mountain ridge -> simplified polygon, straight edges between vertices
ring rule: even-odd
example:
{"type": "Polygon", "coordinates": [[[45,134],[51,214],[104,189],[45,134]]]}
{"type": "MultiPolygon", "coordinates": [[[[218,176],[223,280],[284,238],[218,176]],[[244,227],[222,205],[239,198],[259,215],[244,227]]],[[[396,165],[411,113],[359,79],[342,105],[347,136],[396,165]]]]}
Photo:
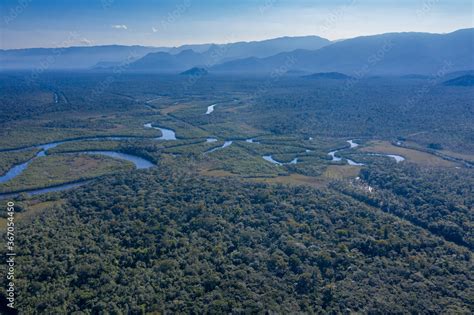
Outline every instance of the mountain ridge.
{"type": "Polygon", "coordinates": [[[370,75],[403,75],[407,74],[430,75],[439,71],[452,72],[474,69],[474,61],[471,55],[473,50],[474,27],[443,34],[415,32],[396,32],[373,35],[368,35],[332,42],[316,35],[300,36],[287,36],[259,41],[242,41],[224,44],[194,44],[175,47],[156,47],[135,45],[131,46],[120,45],[76,46],[61,48],[39,48],[0,50],[0,66],[2,70],[19,70],[39,68],[46,58],[53,61],[48,63],[48,70],[65,69],[65,70],[86,69],[107,71],[112,70],[114,64],[127,64],[125,71],[136,71],[174,73],[179,73],[194,67],[201,67],[210,72],[223,73],[269,73],[281,67],[287,72],[323,73],[338,72],[355,77],[370,75]]]}
{"type": "Polygon", "coordinates": [[[474,29],[464,29],[446,34],[440,34],[413,32],[397,33],[391,33],[369,36],[362,36],[334,43],[314,51],[304,50],[297,50],[287,53],[282,53],[266,58],[249,58],[233,61],[215,66],[211,70],[219,72],[252,72],[269,73],[284,64],[290,59],[295,60],[290,70],[301,70],[313,72],[340,72],[356,76],[357,72],[391,75],[400,75],[408,73],[430,74],[440,69],[444,61],[454,61],[451,71],[465,70],[474,68],[474,61],[471,55],[473,48],[474,29]]]}
{"type": "MultiPolygon", "coordinates": [[[[54,62],[49,62],[49,69],[84,69],[97,68],[96,64],[113,63],[132,63],[151,53],[163,52],[172,55],[178,55],[184,51],[190,50],[203,55],[202,60],[212,65],[223,61],[222,58],[227,57],[231,59],[243,58],[252,55],[263,57],[282,51],[289,51],[298,46],[287,47],[287,43],[308,40],[307,44],[297,43],[305,47],[317,49],[332,42],[317,36],[300,36],[292,37],[286,36],[258,41],[240,42],[221,44],[187,44],[176,47],[160,47],[136,45],[108,45],[86,46],[76,46],[52,48],[42,48],[0,49],[0,68],[4,70],[19,70],[39,68],[46,58],[52,57],[54,62]],[[265,47],[269,45],[274,45],[271,49],[265,47]]],[[[192,64],[187,67],[183,66],[178,70],[184,70],[197,64],[192,64]]]]}

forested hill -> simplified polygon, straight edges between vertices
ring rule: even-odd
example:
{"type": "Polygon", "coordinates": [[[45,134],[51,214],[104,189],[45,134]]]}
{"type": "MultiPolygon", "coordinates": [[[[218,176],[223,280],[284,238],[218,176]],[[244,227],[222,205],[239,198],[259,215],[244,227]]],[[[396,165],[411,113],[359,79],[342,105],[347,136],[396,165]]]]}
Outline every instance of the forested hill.
{"type": "Polygon", "coordinates": [[[107,178],[68,195],[65,204],[45,212],[28,224],[21,225],[21,236],[18,241],[18,304],[25,314],[41,313],[60,314],[79,312],[96,314],[115,313],[141,314],[146,312],[171,313],[354,313],[416,313],[422,310],[428,313],[472,313],[473,279],[471,253],[405,221],[330,190],[317,190],[307,187],[271,186],[228,179],[212,179],[160,167],[159,171],[128,173],[107,178]]]}

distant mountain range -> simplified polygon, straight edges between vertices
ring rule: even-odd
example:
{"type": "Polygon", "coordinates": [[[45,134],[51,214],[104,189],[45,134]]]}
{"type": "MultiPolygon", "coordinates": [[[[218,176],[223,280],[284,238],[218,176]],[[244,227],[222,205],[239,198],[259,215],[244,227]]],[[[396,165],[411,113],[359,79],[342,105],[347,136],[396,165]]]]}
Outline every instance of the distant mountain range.
{"type": "Polygon", "coordinates": [[[38,48],[26,49],[0,50],[0,67],[2,70],[43,68],[51,70],[60,69],[87,69],[98,65],[98,68],[103,68],[107,65],[119,65],[122,63],[128,63],[138,59],[150,53],[158,51],[166,50],[166,48],[162,48],[138,46],[131,46],[111,45],[109,46],[73,47],[61,48],[38,48]]]}
{"type": "Polygon", "coordinates": [[[248,58],[240,60],[236,60],[217,65],[210,70],[215,72],[240,73],[253,73],[257,72],[268,73],[285,66],[293,70],[298,70],[314,72],[339,72],[356,77],[360,77],[371,74],[386,75],[421,74],[432,74],[438,71],[457,71],[474,69],[474,29],[465,29],[447,34],[412,33],[391,33],[379,35],[359,37],[338,42],[314,51],[306,50],[297,50],[290,52],[282,53],[266,58],[248,58]]]}
{"type": "Polygon", "coordinates": [[[0,66],[2,70],[45,68],[49,70],[64,69],[89,69],[95,71],[108,71],[120,66],[126,71],[166,73],[180,73],[194,67],[202,68],[211,73],[253,73],[268,74],[276,71],[288,74],[299,74],[317,73],[320,78],[332,73],[358,78],[370,75],[408,75],[429,76],[439,72],[454,72],[474,69],[474,29],[465,29],[447,34],[411,33],[392,33],[360,37],[333,42],[317,36],[285,37],[261,41],[220,44],[185,45],[177,47],[112,46],[73,47],[57,49],[43,48],[8,50],[0,50],[0,66]]]}
{"type": "Polygon", "coordinates": [[[130,65],[130,70],[161,72],[179,72],[200,65],[214,65],[229,60],[245,58],[252,56],[259,57],[266,57],[283,52],[289,52],[299,48],[314,50],[330,44],[329,40],[314,36],[306,36],[304,37],[285,37],[260,41],[231,43],[227,44],[215,44],[185,45],[178,47],[156,47],[112,45],[108,46],[93,46],[58,48],[41,48],[0,50],[0,69],[7,70],[45,68],[50,70],[65,69],[101,69],[112,68],[125,65],[130,65]]]}
{"type": "Polygon", "coordinates": [[[245,58],[252,56],[265,57],[284,52],[290,52],[302,47],[309,49],[316,50],[332,43],[328,40],[315,36],[307,36],[305,37],[285,37],[274,39],[255,42],[241,42],[219,45],[210,45],[206,51],[199,53],[192,49],[184,50],[176,54],[166,53],[165,52],[151,53],[139,60],[130,64],[129,70],[140,71],[163,72],[179,72],[194,66],[208,68],[225,61],[245,58]]]}
{"type": "Polygon", "coordinates": [[[309,75],[304,76],[304,78],[315,79],[326,79],[341,80],[345,80],[353,78],[342,73],[336,72],[326,72],[324,73],[317,73],[309,75]]]}
{"type": "Polygon", "coordinates": [[[206,58],[215,59],[215,63],[251,57],[263,58],[272,56],[279,53],[293,51],[297,49],[316,50],[331,44],[332,42],[326,39],[316,36],[303,36],[301,37],[284,37],[260,41],[246,42],[241,42],[219,45],[212,45],[207,53],[208,57],[206,58]]]}

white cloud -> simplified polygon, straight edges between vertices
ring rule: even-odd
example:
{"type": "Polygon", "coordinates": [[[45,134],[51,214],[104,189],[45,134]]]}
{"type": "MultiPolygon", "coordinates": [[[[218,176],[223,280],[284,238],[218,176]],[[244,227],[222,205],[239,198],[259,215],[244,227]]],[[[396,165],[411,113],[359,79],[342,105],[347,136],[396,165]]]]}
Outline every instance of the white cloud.
{"type": "Polygon", "coordinates": [[[85,45],[91,45],[92,43],[92,41],[86,38],[83,38],[79,40],[79,43],[85,45]]]}
{"type": "Polygon", "coordinates": [[[159,32],[158,31],[158,29],[154,27],[152,27],[152,29],[153,33],[159,32]]]}
{"type": "Polygon", "coordinates": [[[126,30],[129,28],[125,25],[123,24],[119,25],[121,24],[115,24],[117,25],[112,25],[112,28],[117,29],[122,29],[126,30]]]}

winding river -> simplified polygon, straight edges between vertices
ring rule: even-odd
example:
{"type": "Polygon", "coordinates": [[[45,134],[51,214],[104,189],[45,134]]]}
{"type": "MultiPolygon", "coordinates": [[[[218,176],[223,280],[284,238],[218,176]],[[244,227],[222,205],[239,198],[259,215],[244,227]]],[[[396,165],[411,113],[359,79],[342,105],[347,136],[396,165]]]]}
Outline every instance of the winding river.
{"type": "Polygon", "coordinates": [[[350,145],[351,150],[353,148],[355,148],[359,146],[360,145],[356,143],[352,140],[349,140],[347,141],[350,145]]]}
{"type": "MultiPolygon", "coordinates": [[[[118,140],[126,140],[137,139],[137,137],[117,137],[112,136],[108,137],[96,137],[68,140],[48,143],[17,149],[4,150],[1,152],[14,152],[23,151],[31,149],[41,149],[34,157],[23,163],[16,165],[6,172],[4,175],[0,176],[0,183],[4,183],[13,179],[23,173],[31,162],[37,158],[46,156],[48,150],[56,147],[61,144],[80,141],[118,140]]],[[[146,169],[155,166],[152,162],[138,156],[114,151],[80,151],[73,153],[82,154],[96,154],[106,156],[117,159],[125,160],[133,163],[136,169],[146,169]]],[[[33,195],[48,192],[65,190],[71,188],[79,186],[82,182],[72,184],[71,183],[27,191],[28,194],[33,195]]],[[[174,130],[157,127],[153,127],[151,123],[147,123],[143,127],[156,129],[161,131],[162,135],[161,137],[154,138],[154,140],[176,140],[176,136],[174,130]]],[[[4,194],[0,194],[0,197],[4,198],[15,194],[6,193],[4,194]]]]}
{"type": "MultiPolygon", "coordinates": [[[[46,188],[37,189],[24,191],[24,193],[30,196],[42,194],[52,192],[56,192],[68,190],[77,187],[82,186],[88,183],[93,180],[85,180],[80,182],[63,184],[55,186],[51,186],[46,188]]],[[[18,192],[14,193],[0,193],[0,200],[10,198],[17,196],[18,196],[18,192]]]]}
{"type": "Polygon", "coordinates": [[[38,157],[38,155],[35,156],[35,157],[21,164],[15,166],[8,171],[7,172],[5,175],[1,176],[0,177],[0,183],[4,183],[16,177],[22,173],[27,167],[34,158],[38,157]]]}
{"type": "Polygon", "coordinates": [[[367,155],[376,156],[383,156],[388,157],[394,159],[396,163],[399,163],[405,160],[405,158],[403,156],[391,154],[384,154],[374,153],[370,153],[367,155]]]}
{"type": "Polygon", "coordinates": [[[342,160],[342,158],[336,156],[336,153],[341,150],[335,150],[337,151],[332,151],[328,153],[329,157],[330,155],[332,159],[330,160],[333,162],[338,162],[342,160]]]}
{"type": "MultiPolygon", "coordinates": [[[[341,150],[337,150],[329,152],[328,155],[332,157],[331,161],[334,162],[338,162],[342,161],[342,158],[337,156],[336,157],[336,153],[346,149],[339,149],[341,150]]],[[[365,165],[363,163],[359,163],[352,160],[346,158],[345,160],[347,161],[348,165],[355,166],[361,166],[365,165]]],[[[346,141],[349,143],[350,147],[349,149],[357,148],[360,145],[351,140],[346,141]]]]}
{"type": "Polygon", "coordinates": [[[134,155],[113,151],[83,151],[79,153],[85,154],[100,155],[106,156],[117,159],[125,160],[133,163],[134,164],[136,169],[147,169],[153,167],[154,165],[153,163],[143,158],[134,155]]]}
{"type": "Polygon", "coordinates": [[[253,143],[258,144],[261,142],[255,141],[255,140],[251,138],[252,139],[246,139],[245,141],[248,143],[253,143]]]}
{"type": "MultiPolygon", "coordinates": [[[[229,146],[234,142],[232,141],[225,141],[223,145],[218,147],[216,147],[205,152],[205,154],[211,153],[225,148],[229,146]]],[[[213,141],[205,141],[208,142],[215,142],[213,141]]]]}
{"type": "Polygon", "coordinates": [[[218,104],[214,104],[207,107],[206,115],[207,115],[211,114],[214,110],[214,107],[218,104]]]}
{"type": "Polygon", "coordinates": [[[348,165],[355,166],[361,166],[365,165],[363,163],[359,163],[349,159],[346,159],[348,164],[348,165]]]}
{"type": "MultiPolygon", "coordinates": [[[[401,162],[405,160],[405,158],[401,156],[392,154],[367,153],[367,155],[376,156],[383,156],[388,157],[394,159],[396,163],[397,163],[401,162]]],[[[340,151],[347,150],[345,149],[341,149],[333,151],[332,151],[327,154],[331,157],[331,161],[334,162],[338,162],[343,161],[341,157],[336,156],[336,153],[340,151]]],[[[361,166],[365,165],[363,163],[359,163],[352,160],[346,158],[345,160],[347,161],[348,165],[355,166],[361,166]]],[[[360,145],[351,140],[346,141],[349,143],[350,147],[349,149],[357,148],[360,145]]]]}
{"type": "MultiPolygon", "coordinates": [[[[113,151],[81,151],[77,154],[90,154],[107,156],[116,159],[126,160],[133,163],[136,169],[147,169],[155,166],[153,163],[145,159],[134,155],[113,151]]],[[[80,186],[90,181],[91,180],[84,180],[74,183],[67,183],[50,187],[49,187],[24,191],[27,195],[35,195],[50,192],[62,191],[65,190],[80,186]]],[[[0,177],[0,183],[4,183],[20,175],[35,158],[45,156],[45,151],[40,151],[36,156],[26,162],[14,167],[4,175],[0,177]]],[[[0,193],[0,199],[2,199],[16,195],[19,193],[0,193]]]]}
{"type": "Polygon", "coordinates": [[[265,155],[267,156],[262,156],[263,159],[273,164],[281,166],[286,165],[290,165],[299,163],[298,162],[298,158],[295,158],[291,161],[287,163],[280,162],[273,159],[272,156],[273,155],[265,155]]]}
{"type": "MultiPolygon", "coordinates": [[[[4,183],[9,181],[23,173],[34,159],[46,156],[49,150],[65,143],[83,141],[116,140],[114,141],[140,139],[150,139],[145,137],[115,136],[107,136],[103,137],[95,137],[67,140],[43,144],[22,148],[3,150],[1,152],[8,152],[23,151],[31,149],[39,149],[38,153],[32,158],[25,162],[15,166],[2,176],[0,176],[0,183],[4,183]]],[[[106,156],[117,159],[125,160],[133,163],[136,169],[148,169],[155,165],[151,162],[138,156],[114,151],[90,151],[85,151],[73,152],[79,154],[96,154],[106,156]]],[[[57,191],[62,191],[83,185],[92,180],[85,180],[74,183],[67,183],[60,185],[32,190],[24,192],[29,195],[33,195],[57,191]]],[[[146,123],[142,127],[160,130],[162,136],[151,139],[164,141],[170,141],[177,140],[175,132],[173,130],[154,126],[150,123],[146,123]]],[[[293,165],[298,163],[297,157],[291,161],[286,163],[275,160],[271,155],[266,155],[261,157],[267,161],[278,166],[289,165],[293,165]]],[[[398,163],[406,160],[402,156],[390,154],[368,153],[368,155],[381,156],[386,156],[394,159],[398,163]]],[[[347,149],[340,149],[329,152],[328,154],[333,162],[339,162],[344,159],[336,154],[347,149]]],[[[227,140],[223,145],[210,149],[204,153],[207,154],[223,149],[232,145],[233,141],[227,140]]],[[[18,194],[16,193],[0,193],[0,200],[18,194]]],[[[348,164],[355,166],[362,166],[363,164],[344,158],[348,164]]],[[[356,148],[360,145],[352,140],[348,140],[350,149],[356,148]]],[[[213,113],[215,104],[209,106],[206,114],[213,113]]],[[[207,138],[205,143],[211,143],[219,141],[215,138],[207,138]]],[[[246,143],[260,143],[252,139],[246,139],[246,143]]],[[[305,149],[306,153],[312,152],[310,149],[305,149]]]]}
{"type": "Polygon", "coordinates": [[[406,159],[403,157],[398,155],[388,154],[385,156],[395,159],[396,162],[398,163],[403,161],[406,159]]]}
{"type": "Polygon", "coordinates": [[[161,137],[155,138],[155,140],[167,140],[165,141],[173,140],[177,140],[175,132],[173,130],[159,127],[156,127],[152,126],[152,123],[143,124],[145,128],[150,128],[154,129],[159,130],[161,131],[162,135],[161,137]]]}

